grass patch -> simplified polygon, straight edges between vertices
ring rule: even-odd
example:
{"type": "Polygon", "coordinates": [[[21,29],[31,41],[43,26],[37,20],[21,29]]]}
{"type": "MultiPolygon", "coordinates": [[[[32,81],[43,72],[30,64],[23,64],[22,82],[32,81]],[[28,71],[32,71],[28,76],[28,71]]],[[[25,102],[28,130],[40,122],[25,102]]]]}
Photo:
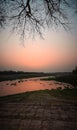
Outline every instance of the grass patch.
{"type": "Polygon", "coordinates": [[[77,89],[76,88],[68,89],[70,88],[61,89],[60,87],[56,89],[47,90],[49,89],[36,91],[22,93],[20,94],[11,95],[2,97],[0,97],[0,102],[17,102],[32,101],[37,101],[35,100],[40,99],[40,95],[41,97],[41,101],[43,97],[43,95],[50,95],[52,100],[52,97],[60,98],[61,99],[76,100],[77,100],[77,89]]]}
{"type": "Polygon", "coordinates": [[[77,89],[73,89],[75,88],[71,89],[67,88],[68,89],[61,89],[59,88],[55,90],[56,89],[54,89],[48,92],[51,96],[57,97],[61,99],[66,99],[77,100],[77,89]]]}
{"type": "Polygon", "coordinates": [[[51,81],[49,80],[54,80],[55,78],[55,76],[50,76],[46,78],[42,78],[39,80],[51,81]]]}

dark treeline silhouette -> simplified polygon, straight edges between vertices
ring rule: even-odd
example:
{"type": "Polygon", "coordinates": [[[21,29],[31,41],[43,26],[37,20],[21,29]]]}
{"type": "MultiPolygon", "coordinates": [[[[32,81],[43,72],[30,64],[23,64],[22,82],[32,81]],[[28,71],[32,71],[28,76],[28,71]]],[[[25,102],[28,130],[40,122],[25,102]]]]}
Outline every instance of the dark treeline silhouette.
{"type": "Polygon", "coordinates": [[[36,72],[27,72],[19,71],[15,71],[9,70],[11,71],[0,71],[0,81],[14,80],[19,79],[24,79],[28,78],[37,77],[49,76],[52,74],[50,73],[36,72]]]}
{"type": "Polygon", "coordinates": [[[9,70],[11,71],[0,71],[0,74],[44,74],[44,72],[29,72],[19,71],[15,71],[9,70]]]}
{"type": "Polygon", "coordinates": [[[0,74],[4,74],[2,75],[7,74],[30,74],[43,75],[63,75],[70,74],[70,72],[31,72],[19,71],[8,70],[6,71],[0,71],[0,74]]]}
{"type": "Polygon", "coordinates": [[[29,72],[19,71],[15,71],[9,70],[11,71],[0,71],[0,81],[14,80],[19,79],[24,79],[29,78],[38,77],[51,76],[56,76],[67,75],[70,73],[66,72],[57,72],[51,73],[37,72],[29,72]]]}

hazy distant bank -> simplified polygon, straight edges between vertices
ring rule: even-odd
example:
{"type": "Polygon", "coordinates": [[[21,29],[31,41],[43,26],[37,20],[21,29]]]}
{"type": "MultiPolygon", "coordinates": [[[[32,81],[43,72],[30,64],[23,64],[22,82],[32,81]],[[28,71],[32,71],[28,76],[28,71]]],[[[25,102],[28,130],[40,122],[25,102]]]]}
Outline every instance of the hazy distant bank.
{"type": "Polygon", "coordinates": [[[0,82],[3,81],[11,80],[22,79],[30,78],[34,77],[38,77],[51,76],[55,76],[59,75],[60,76],[62,75],[66,75],[70,74],[67,72],[63,72],[51,73],[37,72],[29,72],[17,71],[19,72],[13,71],[0,71],[0,82]]]}

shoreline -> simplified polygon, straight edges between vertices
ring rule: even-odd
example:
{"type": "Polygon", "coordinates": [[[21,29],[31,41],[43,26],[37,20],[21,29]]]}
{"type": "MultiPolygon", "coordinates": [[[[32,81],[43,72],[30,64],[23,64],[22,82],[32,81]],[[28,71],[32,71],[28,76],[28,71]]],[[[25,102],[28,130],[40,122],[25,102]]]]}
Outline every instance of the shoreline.
{"type": "Polygon", "coordinates": [[[77,88],[77,75],[71,74],[72,75],[67,75],[59,76],[55,76],[55,78],[50,77],[46,78],[42,78],[41,80],[48,81],[54,80],[59,82],[68,83],[72,85],[76,88],[77,88]]]}
{"type": "Polygon", "coordinates": [[[0,102],[4,102],[2,101],[6,102],[4,101],[10,101],[8,100],[13,101],[15,100],[17,102],[22,102],[24,98],[26,101],[28,99],[31,94],[32,96],[32,94],[36,96],[39,95],[40,96],[42,94],[46,94],[50,95],[50,96],[58,99],[73,100],[74,101],[75,100],[76,102],[77,98],[77,88],[67,88],[69,87],[62,89],[59,87],[56,89],[47,90],[49,89],[42,90],[30,91],[29,91],[21,93],[14,94],[10,95],[2,96],[0,98],[0,102]]]}

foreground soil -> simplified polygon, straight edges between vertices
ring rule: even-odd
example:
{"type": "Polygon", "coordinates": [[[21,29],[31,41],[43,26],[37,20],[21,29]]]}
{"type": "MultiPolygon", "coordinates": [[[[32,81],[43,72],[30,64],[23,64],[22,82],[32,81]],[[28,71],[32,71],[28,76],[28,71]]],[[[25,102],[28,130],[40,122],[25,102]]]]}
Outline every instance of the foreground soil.
{"type": "Polygon", "coordinates": [[[32,93],[26,96],[20,96],[20,99],[19,96],[17,96],[14,98],[9,97],[4,99],[5,100],[1,99],[0,102],[0,130],[77,130],[77,101],[75,100],[70,100],[62,99],[52,96],[51,95],[47,93],[42,93],[43,92],[39,93],[32,93]]]}

